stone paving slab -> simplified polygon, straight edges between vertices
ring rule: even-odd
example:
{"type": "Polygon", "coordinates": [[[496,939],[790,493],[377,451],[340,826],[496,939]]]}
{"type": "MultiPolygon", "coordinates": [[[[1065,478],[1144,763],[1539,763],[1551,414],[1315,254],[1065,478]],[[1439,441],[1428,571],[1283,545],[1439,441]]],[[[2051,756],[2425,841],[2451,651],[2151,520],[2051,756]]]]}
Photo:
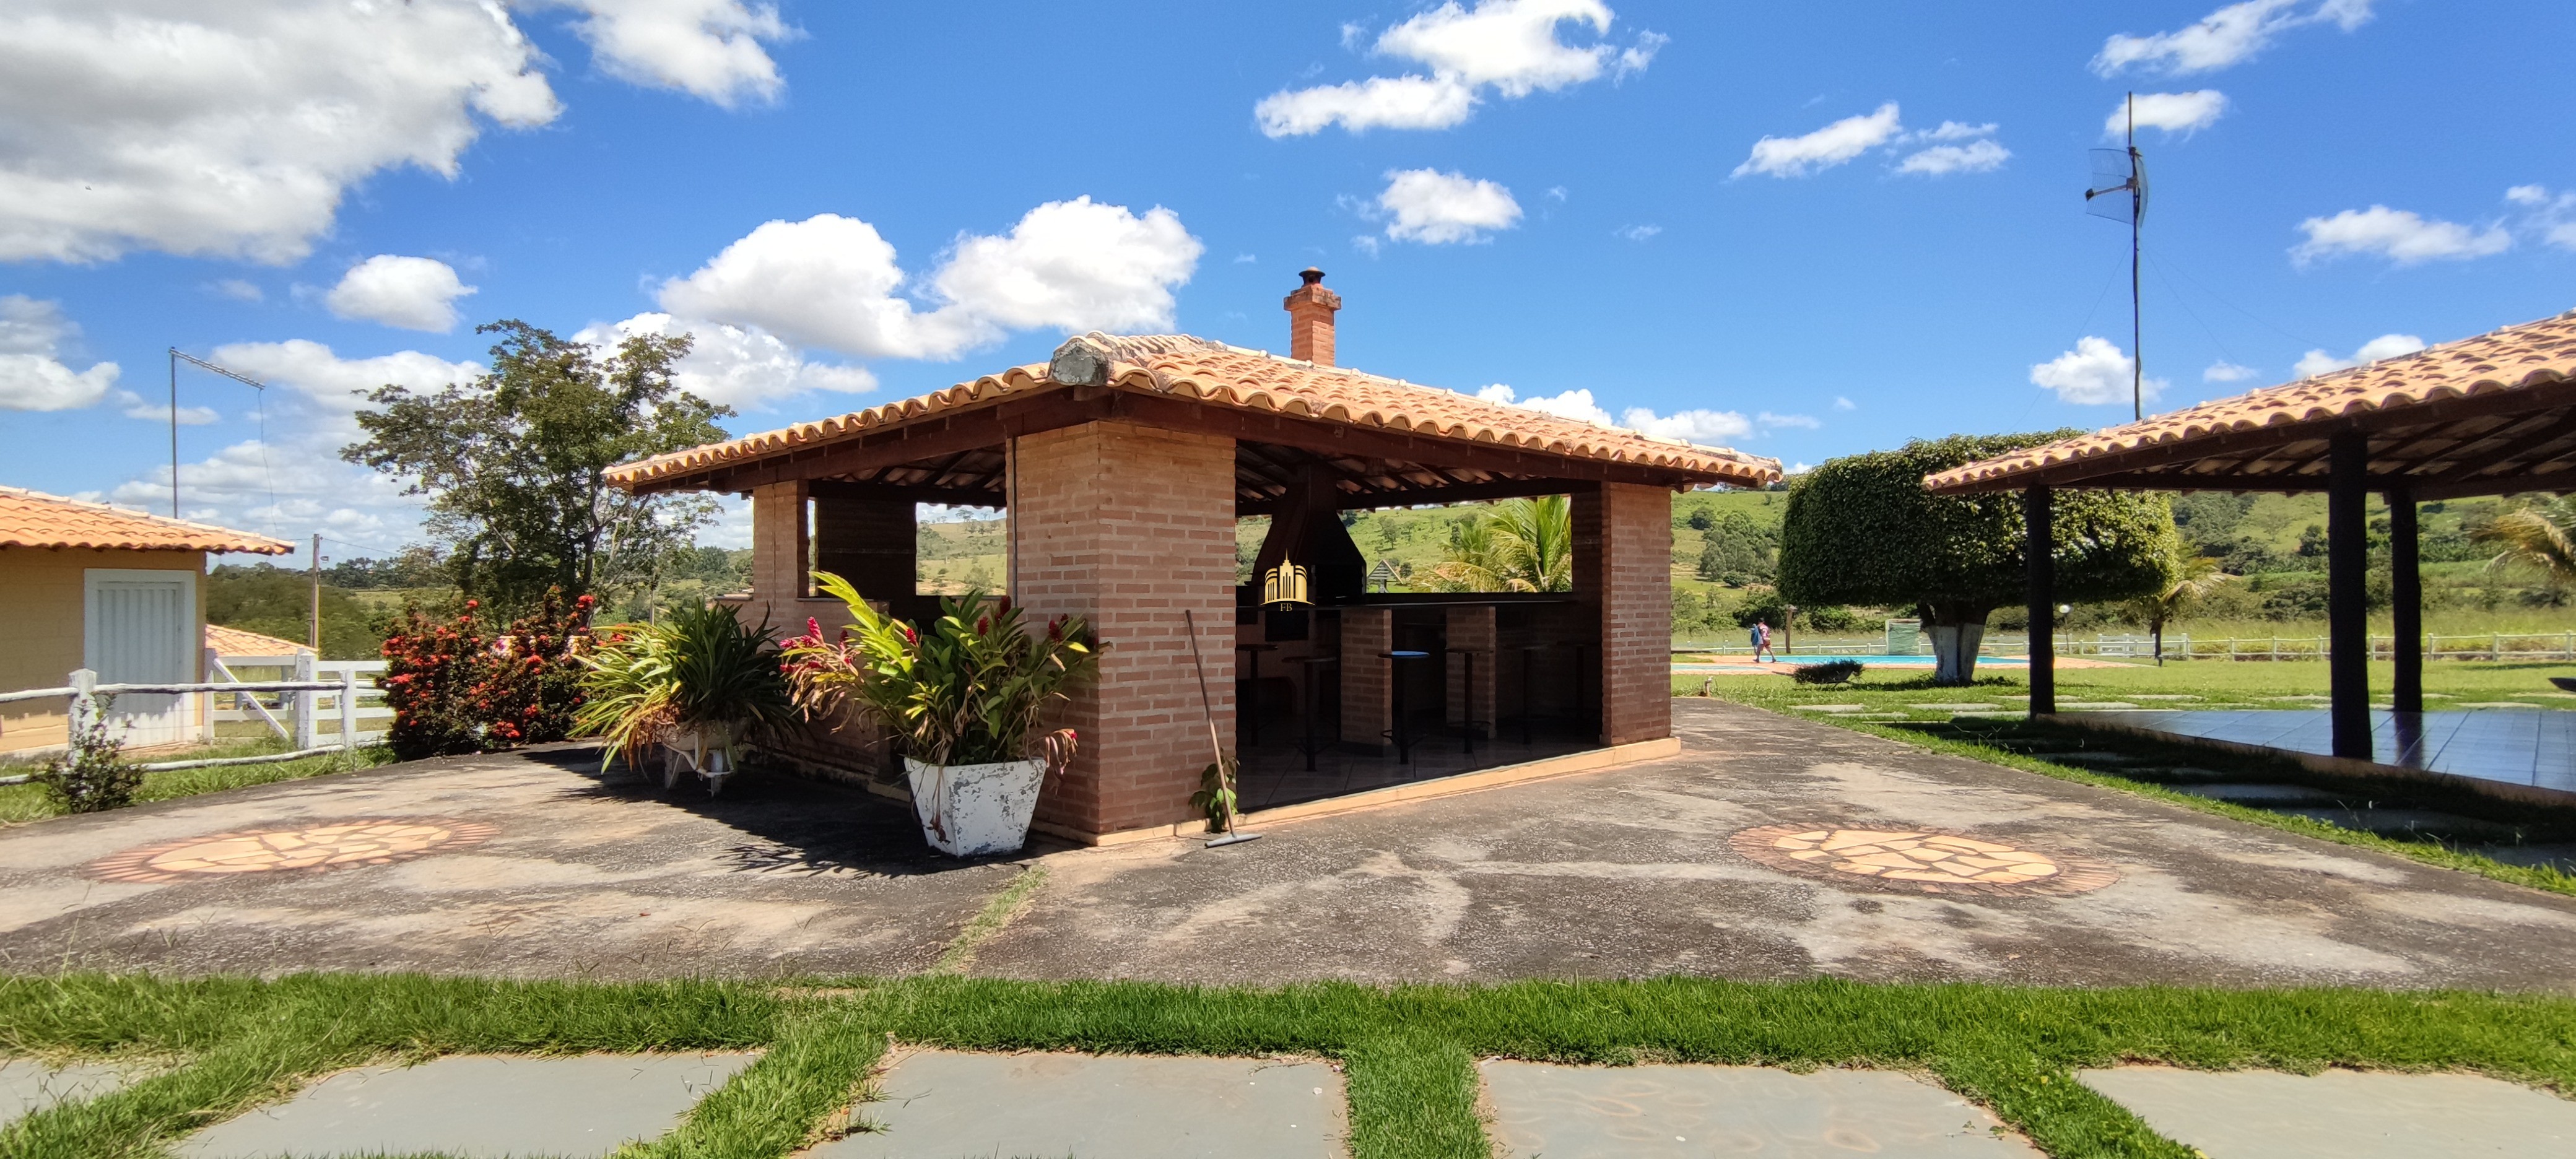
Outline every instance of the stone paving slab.
{"type": "Polygon", "coordinates": [[[1496,1060],[1481,1067],[1501,1155],[1510,1159],[1702,1159],[1713,1156],[1812,1156],[1872,1153],[1922,1159],[2010,1159],[2040,1154],[1983,1109],[1944,1089],[1892,1072],[1837,1070],[1800,1074],[1770,1068],[1678,1065],[1578,1067],[1496,1060]]]}
{"type": "Polygon", "coordinates": [[[540,1155],[576,1159],[607,1155],[628,1141],[654,1138],[673,1128],[701,1097],[759,1056],[750,1053],[595,1055],[564,1058],[451,1056],[413,1067],[372,1067],[343,1072],[310,1086],[286,1102],[258,1109],[200,1132],[181,1143],[176,1152],[187,1159],[295,1159],[343,1155],[436,1153],[461,1159],[540,1155]]]}
{"type": "Polygon", "coordinates": [[[133,1076],[118,1068],[99,1064],[78,1064],[58,1068],[33,1059],[0,1059],[0,1126],[68,1099],[90,1100],[120,1088],[133,1076]]]}
{"type": "Polygon", "coordinates": [[[990,1156],[1090,1159],[1326,1159],[1347,1154],[1342,1077],[1328,1064],[1247,1059],[1043,1054],[996,1055],[922,1051],[899,1059],[880,1084],[884,1099],[861,1107],[861,1117],[885,1129],[850,1136],[812,1151],[811,1159],[955,1159],[990,1156]]]}
{"type": "Polygon", "coordinates": [[[2155,1067],[2081,1071],[2080,1080],[2126,1107],[2159,1133],[2200,1150],[2213,1159],[2450,1159],[2454,1156],[2576,1156],[2576,1103],[2501,1080],[2469,1075],[2326,1072],[2313,1076],[2260,1071],[2207,1072],[2155,1067]]]}

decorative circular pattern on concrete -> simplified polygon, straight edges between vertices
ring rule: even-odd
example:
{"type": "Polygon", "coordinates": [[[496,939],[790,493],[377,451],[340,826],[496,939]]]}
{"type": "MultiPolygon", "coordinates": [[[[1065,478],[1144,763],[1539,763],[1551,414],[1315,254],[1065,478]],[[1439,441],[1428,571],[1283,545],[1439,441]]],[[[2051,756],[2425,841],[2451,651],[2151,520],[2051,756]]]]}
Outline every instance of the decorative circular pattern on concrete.
{"type": "Polygon", "coordinates": [[[1733,848],[1750,859],[1776,869],[1825,880],[1857,884],[1863,882],[1910,892],[1999,896],[2082,893],[2114,883],[2119,874],[2100,862],[1934,830],[1845,827],[1828,825],[1784,824],[1747,829],[1732,837],[1733,848]]]}
{"type": "Polygon", "coordinates": [[[136,847],[101,859],[88,866],[90,874],[103,880],[136,883],[163,883],[200,875],[222,875],[297,870],[316,872],[357,865],[382,865],[478,843],[498,832],[492,824],[441,818],[362,818],[327,822],[298,828],[231,832],[136,847]]]}

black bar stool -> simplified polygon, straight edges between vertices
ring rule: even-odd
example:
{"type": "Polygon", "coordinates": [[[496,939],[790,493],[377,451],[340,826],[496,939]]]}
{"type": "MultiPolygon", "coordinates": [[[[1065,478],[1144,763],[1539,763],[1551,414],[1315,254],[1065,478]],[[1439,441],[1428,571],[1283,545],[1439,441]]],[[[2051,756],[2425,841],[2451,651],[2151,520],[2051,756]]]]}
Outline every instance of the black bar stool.
{"type": "Polygon", "coordinates": [[[1404,663],[1428,659],[1430,652],[1417,650],[1393,650],[1376,654],[1390,660],[1389,673],[1391,684],[1393,727],[1380,734],[1391,740],[1397,749],[1400,765],[1411,765],[1410,749],[1412,738],[1407,718],[1404,663]]]}
{"type": "Polygon", "coordinates": [[[1339,656],[1306,656],[1291,658],[1290,662],[1303,666],[1307,702],[1304,714],[1303,743],[1299,746],[1304,758],[1304,770],[1310,772],[1316,771],[1316,757],[1321,747],[1315,732],[1316,723],[1321,713],[1321,672],[1324,667],[1338,662],[1339,656]]]}
{"type": "Polygon", "coordinates": [[[1277,645],[1268,643],[1237,643],[1234,649],[1239,653],[1249,653],[1248,663],[1243,670],[1249,670],[1249,677],[1238,676],[1237,705],[1239,744],[1246,748],[1258,746],[1259,708],[1258,690],[1260,653],[1277,650],[1277,645]]]}
{"type": "Polygon", "coordinates": [[[1449,650],[1464,655],[1462,710],[1463,753],[1471,755],[1475,752],[1475,740],[1480,728],[1491,726],[1492,722],[1474,718],[1474,694],[1476,690],[1475,676],[1478,655],[1492,655],[1492,650],[1479,648],[1454,648],[1449,650]]]}

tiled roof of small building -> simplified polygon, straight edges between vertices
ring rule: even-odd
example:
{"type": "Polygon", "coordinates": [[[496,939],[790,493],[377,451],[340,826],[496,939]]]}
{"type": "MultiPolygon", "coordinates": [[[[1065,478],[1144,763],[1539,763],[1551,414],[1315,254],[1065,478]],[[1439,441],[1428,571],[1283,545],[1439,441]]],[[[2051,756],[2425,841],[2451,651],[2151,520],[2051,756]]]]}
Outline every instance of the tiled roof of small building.
{"type": "Polygon", "coordinates": [[[223,657],[286,657],[309,649],[302,643],[236,628],[207,624],[204,633],[204,646],[223,657]]]}
{"type": "Polygon", "coordinates": [[[2210,402],[2101,431],[1991,458],[1927,476],[1924,484],[1932,491],[1986,485],[2058,465],[2241,432],[2276,430],[2365,414],[2389,413],[2442,400],[2529,390],[2576,380],[2576,310],[2564,314],[2426,348],[2421,351],[2210,402]]]}
{"type": "Polygon", "coordinates": [[[626,486],[784,453],[1012,396],[1066,387],[1050,370],[1091,361],[1086,380],[1117,388],[1193,399],[1205,404],[1569,456],[1663,467],[1739,485],[1763,485],[1781,477],[1778,460],[1610,428],[1345,368],[1319,365],[1185,335],[1111,336],[1094,332],[1067,341],[1051,363],[1022,366],[899,402],[651,458],[610,470],[609,481],[626,486]]]}
{"type": "Polygon", "coordinates": [[[290,554],[292,546],[276,539],[214,526],[160,517],[13,487],[0,487],[0,547],[184,550],[270,554],[290,554]]]}

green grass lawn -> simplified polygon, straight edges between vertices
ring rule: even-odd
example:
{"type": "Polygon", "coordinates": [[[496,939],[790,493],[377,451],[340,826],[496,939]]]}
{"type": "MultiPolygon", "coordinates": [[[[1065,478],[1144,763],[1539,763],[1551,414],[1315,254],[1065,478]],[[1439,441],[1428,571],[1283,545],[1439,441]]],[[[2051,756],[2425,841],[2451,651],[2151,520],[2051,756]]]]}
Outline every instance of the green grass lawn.
{"type": "MultiPolygon", "coordinates": [[[[393,758],[389,748],[373,746],[348,755],[331,753],[287,761],[153,772],[147,773],[135,800],[140,803],[336,773],[390,763],[393,758]]],[[[15,824],[61,815],[61,805],[39,785],[25,783],[0,786],[0,825],[15,824]]],[[[287,751],[284,741],[267,738],[229,742],[176,753],[161,753],[135,759],[142,763],[257,755],[287,751]]],[[[32,772],[39,766],[33,762],[0,763],[0,775],[17,775],[32,772]]]]}
{"type": "Polygon", "coordinates": [[[35,1113],[0,1131],[0,1158],[89,1159],[153,1154],[197,1128],[288,1095],[303,1084],[350,1065],[461,1053],[559,1054],[600,1051],[763,1049],[763,1057],[706,1097],[677,1130],[626,1155],[771,1159],[868,1123],[866,1106],[844,1113],[892,1041],[957,1049],[1326,1058],[1345,1068],[1354,1159],[1486,1159],[1491,1147],[1477,1112],[1476,1060],[1497,1057],[1608,1065],[1668,1062],[1891,1068],[1915,1073],[1988,1107],[2054,1157],[2189,1157],[2192,1153],[2073,1079],[2074,1070],[2125,1062],[2312,1072],[2329,1066],[2471,1071],[2564,1092],[2576,1091],[2576,1001],[2552,997],[2319,990],[2227,991],[2169,988],[2054,990],[1976,985],[1872,986],[1833,981],[1763,984],[1681,979],[1604,983],[1523,982],[1490,987],[1313,985],[1271,990],[1206,989],[1119,982],[1048,984],[953,978],[821,980],[799,985],[689,981],[620,985],[355,975],[183,981],[81,974],[0,980],[0,1050],[56,1060],[122,1059],[151,1073],[121,1091],[35,1113]]]}

